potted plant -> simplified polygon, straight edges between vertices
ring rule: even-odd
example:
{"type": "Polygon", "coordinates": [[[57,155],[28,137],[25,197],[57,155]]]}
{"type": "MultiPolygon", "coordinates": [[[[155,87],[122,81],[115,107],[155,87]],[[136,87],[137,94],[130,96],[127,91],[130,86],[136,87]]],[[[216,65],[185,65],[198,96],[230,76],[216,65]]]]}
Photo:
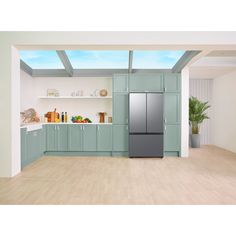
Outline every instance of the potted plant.
{"type": "Polygon", "coordinates": [[[202,102],[197,99],[197,98],[192,96],[192,97],[189,98],[189,123],[191,127],[192,132],[191,137],[191,146],[194,148],[199,148],[200,146],[200,141],[199,126],[205,119],[209,119],[209,118],[205,112],[210,106],[209,107],[208,102],[202,102]]]}

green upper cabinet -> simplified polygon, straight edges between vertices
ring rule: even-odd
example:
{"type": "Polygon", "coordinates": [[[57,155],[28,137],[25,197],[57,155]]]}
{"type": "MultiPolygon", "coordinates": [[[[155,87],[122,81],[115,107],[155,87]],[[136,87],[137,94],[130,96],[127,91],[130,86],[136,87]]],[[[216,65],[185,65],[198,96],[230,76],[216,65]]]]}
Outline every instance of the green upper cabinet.
{"type": "Polygon", "coordinates": [[[176,93],[165,93],[164,96],[164,117],[165,123],[170,124],[175,124],[180,122],[180,94],[176,93]]]}
{"type": "Polygon", "coordinates": [[[138,74],[134,73],[136,74],[130,74],[129,84],[129,88],[130,92],[163,92],[164,87],[163,84],[163,73],[147,74],[138,74]]]}
{"type": "Polygon", "coordinates": [[[113,93],[113,124],[128,124],[128,93],[113,93]]]}
{"type": "Polygon", "coordinates": [[[57,125],[57,150],[60,151],[67,151],[68,149],[68,126],[65,124],[61,124],[63,125],[57,125]]]}
{"type": "Polygon", "coordinates": [[[96,125],[83,125],[83,151],[96,151],[97,147],[97,130],[96,125]]]}
{"type": "Polygon", "coordinates": [[[97,151],[112,151],[112,125],[97,125],[97,151]]]}
{"type": "Polygon", "coordinates": [[[180,125],[165,125],[164,143],[164,150],[165,152],[180,151],[180,125]]]}
{"type": "Polygon", "coordinates": [[[83,127],[84,126],[75,124],[76,125],[71,124],[69,125],[68,126],[68,151],[82,151],[82,135],[83,131],[82,129],[83,127]]]}
{"type": "Polygon", "coordinates": [[[128,92],[128,76],[130,75],[126,74],[115,74],[113,77],[113,92],[128,92]]]}
{"type": "Polygon", "coordinates": [[[128,150],[128,125],[113,125],[113,151],[123,151],[127,152],[128,150]]]}
{"type": "Polygon", "coordinates": [[[181,74],[177,73],[164,73],[164,82],[165,92],[180,92],[181,82],[181,74]]]}
{"type": "Polygon", "coordinates": [[[67,151],[68,149],[68,128],[66,124],[60,125],[48,124],[47,127],[47,151],[67,151]]]}

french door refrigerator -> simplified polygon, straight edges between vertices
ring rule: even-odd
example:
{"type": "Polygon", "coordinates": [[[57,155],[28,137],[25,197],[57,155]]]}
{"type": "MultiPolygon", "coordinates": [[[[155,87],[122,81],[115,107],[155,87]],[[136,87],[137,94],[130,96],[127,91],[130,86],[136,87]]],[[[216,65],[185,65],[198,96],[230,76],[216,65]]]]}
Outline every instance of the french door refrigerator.
{"type": "Polygon", "coordinates": [[[162,93],[130,93],[129,96],[129,157],[163,157],[163,128],[164,124],[163,119],[163,103],[164,101],[162,93]]]}

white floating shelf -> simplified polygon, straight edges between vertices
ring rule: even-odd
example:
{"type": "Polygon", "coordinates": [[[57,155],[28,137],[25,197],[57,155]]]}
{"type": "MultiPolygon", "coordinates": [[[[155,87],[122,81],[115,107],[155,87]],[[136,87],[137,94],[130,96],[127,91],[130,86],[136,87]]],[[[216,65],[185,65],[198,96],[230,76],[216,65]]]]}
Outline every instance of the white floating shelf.
{"type": "Polygon", "coordinates": [[[56,97],[44,96],[40,96],[37,98],[42,99],[112,99],[112,96],[100,97],[102,96],[62,96],[56,97]]]}

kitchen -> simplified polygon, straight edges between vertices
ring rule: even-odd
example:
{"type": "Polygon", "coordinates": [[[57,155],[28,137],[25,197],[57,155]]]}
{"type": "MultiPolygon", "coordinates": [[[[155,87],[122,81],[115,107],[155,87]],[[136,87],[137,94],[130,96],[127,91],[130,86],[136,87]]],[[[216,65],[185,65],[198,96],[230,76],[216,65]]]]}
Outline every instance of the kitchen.
{"type": "MultiPolygon", "coordinates": [[[[129,93],[154,93],[163,95],[161,115],[161,120],[164,134],[159,146],[163,149],[158,155],[154,152],[143,156],[180,156],[180,99],[181,77],[179,73],[172,73],[170,69],[146,69],[147,61],[141,63],[144,69],[137,73],[129,73],[130,59],[131,55],[130,51],[82,52],[66,51],[65,53],[49,51],[45,54],[41,52],[23,51],[21,55],[21,63],[23,70],[21,70],[21,110],[23,119],[27,118],[30,124],[21,124],[21,160],[22,168],[43,156],[116,156],[125,157],[129,156],[129,124],[130,120],[129,113],[129,93]],[[42,65],[36,59],[34,54],[41,53],[39,57],[42,65]],[[73,68],[73,74],[67,73],[70,67],[73,68]],[[26,113],[31,108],[35,109],[33,113],[26,113]],[[32,124],[30,119],[40,121],[32,124]]],[[[176,52],[177,56],[174,61],[173,66],[183,54],[183,52],[176,52]]],[[[135,61],[135,52],[133,56],[133,69],[138,64],[138,60],[135,61]]]]}

